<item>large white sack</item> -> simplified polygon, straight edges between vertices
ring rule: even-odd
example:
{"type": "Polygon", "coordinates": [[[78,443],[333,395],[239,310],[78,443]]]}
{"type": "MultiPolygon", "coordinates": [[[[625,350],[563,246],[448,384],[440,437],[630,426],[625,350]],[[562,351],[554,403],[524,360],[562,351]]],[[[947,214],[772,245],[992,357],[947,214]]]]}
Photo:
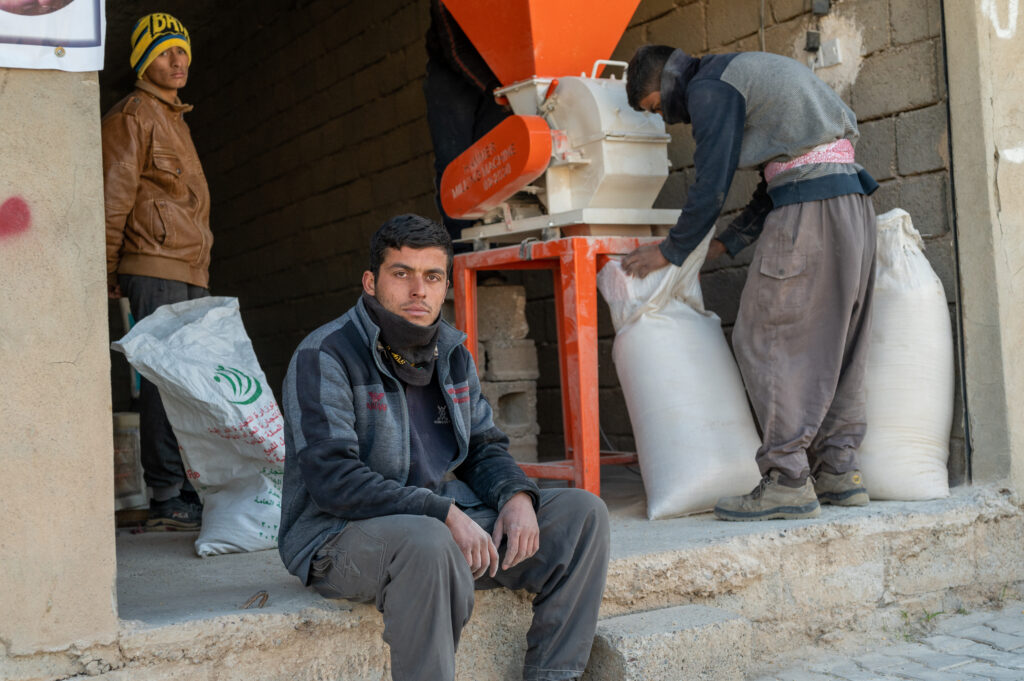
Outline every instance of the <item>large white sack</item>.
{"type": "Polygon", "coordinates": [[[111,347],[124,353],[134,368],[158,387],[167,416],[177,438],[188,477],[204,503],[202,527],[194,547],[199,556],[276,548],[280,516],[284,455],[283,418],[243,327],[236,298],[207,297],[160,307],[111,347]]]}
{"type": "Polygon", "coordinates": [[[949,495],[947,465],[949,439],[953,410],[954,366],[951,324],[944,288],[922,251],[923,241],[905,210],[895,209],[877,217],[878,234],[872,330],[866,368],[865,384],[867,432],[858,455],[865,485],[872,499],[919,500],[944,497],[949,495]]]}
{"type": "Polygon", "coordinates": [[[704,309],[698,277],[711,236],[680,267],[668,266],[641,279],[625,275],[618,261],[610,261],[598,275],[598,286],[610,308],[616,335],[613,347],[613,358],[630,416],[647,500],[647,514],[651,520],[710,510],[719,497],[748,493],[761,478],[754,457],[760,444],[739,373],[724,336],[717,315],[704,309]]]}

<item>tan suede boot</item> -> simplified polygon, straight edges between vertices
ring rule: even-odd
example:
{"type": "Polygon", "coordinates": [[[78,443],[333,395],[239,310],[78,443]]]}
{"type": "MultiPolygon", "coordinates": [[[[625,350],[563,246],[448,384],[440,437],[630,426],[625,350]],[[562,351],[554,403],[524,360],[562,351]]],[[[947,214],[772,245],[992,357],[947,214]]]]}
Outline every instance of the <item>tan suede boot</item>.
{"type": "Polygon", "coordinates": [[[835,474],[819,471],[815,477],[813,487],[820,503],[842,506],[862,506],[869,504],[869,497],[863,483],[860,471],[852,471],[839,474],[835,474]]]}
{"type": "Polygon", "coordinates": [[[777,470],[772,470],[762,478],[761,483],[750,494],[719,499],[714,509],[715,516],[721,520],[746,521],[777,519],[796,519],[817,517],[820,513],[819,502],[810,479],[801,487],[795,488],[783,485],[778,482],[780,474],[777,470]]]}

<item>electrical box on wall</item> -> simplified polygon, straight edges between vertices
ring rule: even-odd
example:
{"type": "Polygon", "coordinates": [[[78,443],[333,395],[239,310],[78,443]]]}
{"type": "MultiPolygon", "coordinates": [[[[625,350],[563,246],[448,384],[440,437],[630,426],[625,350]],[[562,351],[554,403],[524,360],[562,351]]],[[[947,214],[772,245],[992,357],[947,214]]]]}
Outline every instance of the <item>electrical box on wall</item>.
{"type": "Polygon", "coordinates": [[[826,68],[841,63],[842,61],[839,39],[831,39],[822,43],[817,57],[819,62],[818,66],[821,68],[826,68]]]}

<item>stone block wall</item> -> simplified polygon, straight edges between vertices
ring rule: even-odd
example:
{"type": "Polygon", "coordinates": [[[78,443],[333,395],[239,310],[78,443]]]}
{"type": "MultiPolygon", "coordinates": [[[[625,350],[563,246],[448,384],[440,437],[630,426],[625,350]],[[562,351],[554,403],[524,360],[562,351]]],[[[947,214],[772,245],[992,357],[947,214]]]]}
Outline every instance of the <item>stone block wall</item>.
{"type": "MultiPolygon", "coordinates": [[[[421,81],[425,66],[424,35],[428,21],[426,3],[401,0],[370,3],[306,2],[304,9],[281,12],[251,38],[249,44],[266,42],[273,52],[257,72],[247,66],[249,54],[225,54],[233,66],[217,79],[230,85],[247,107],[232,138],[212,126],[197,136],[197,142],[210,147],[208,172],[215,197],[218,243],[212,276],[220,291],[240,297],[250,335],[273,385],[279,384],[292,351],[305,334],[347,309],[359,297],[361,272],[367,267],[369,235],[388,217],[405,212],[433,214],[431,143],[426,124],[421,81]]],[[[232,117],[231,100],[219,100],[211,93],[211,117],[232,117]]]]}
{"type": "Polygon", "coordinates": [[[511,285],[485,285],[479,287],[477,302],[479,350],[478,355],[481,374],[481,392],[491,406],[495,423],[510,439],[510,453],[518,460],[532,462],[538,460],[538,419],[537,380],[539,375],[537,350],[534,341],[528,338],[529,328],[526,315],[526,295],[523,287],[511,285]]]}
{"type": "MultiPolygon", "coordinates": [[[[873,199],[878,214],[900,206],[909,212],[926,241],[926,254],[944,285],[955,329],[957,284],[948,139],[946,84],[940,0],[849,0],[833,2],[829,15],[814,17],[808,0],[769,0],[764,3],[764,49],[806,62],[812,54],[804,51],[807,31],[819,31],[822,42],[838,38],[843,62],[815,71],[856,111],[862,135],[857,146],[857,159],[881,184],[873,199]]],[[[642,0],[612,59],[628,60],[640,44],[667,43],[696,55],[761,49],[760,0],[642,0]]],[[[732,259],[726,257],[707,266],[701,278],[706,305],[721,316],[727,336],[735,320],[739,298],[753,248],[732,259]]],[[[606,317],[602,322],[601,347],[602,428],[607,439],[617,446],[630,447],[629,424],[610,358],[611,329],[606,317]]],[[[687,124],[668,127],[673,139],[669,150],[672,171],[655,205],[662,208],[681,208],[695,178],[693,164],[694,143],[687,124]]],[[[758,181],[755,171],[738,171],[717,228],[722,229],[745,205],[758,181]]],[[[960,381],[951,444],[950,476],[953,483],[965,481],[966,471],[960,381]]],[[[549,427],[543,420],[555,386],[541,378],[542,455],[549,427]]],[[[546,309],[544,290],[531,303],[546,309]]],[[[546,366],[547,344],[541,342],[542,366],[546,366]]]]}
{"type": "MultiPolygon", "coordinates": [[[[361,273],[367,268],[369,235],[388,217],[409,211],[436,217],[433,199],[433,159],[422,88],[426,57],[424,37],[430,20],[426,0],[383,0],[371,3],[318,0],[259,4],[240,8],[228,3],[202,4],[173,0],[159,8],[174,14],[191,30],[194,57],[188,85],[179,94],[196,109],[186,116],[209,182],[212,199],[211,225],[215,235],[211,272],[212,293],[239,297],[243,319],[271,385],[278,394],[292,351],[306,334],[345,311],[359,297],[361,273]]],[[[117,99],[117,90],[131,87],[125,47],[138,8],[110,7],[107,85],[103,104],[106,109],[117,99]]]]}
{"type": "MultiPolygon", "coordinates": [[[[192,31],[195,58],[190,81],[181,96],[197,107],[188,117],[211,186],[215,240],[211,283],[215,294],[239,296],[246,325],[271,384],[278,389],[293,349],[305,334],[346,309],[358,296],[371,233],[386,217],[409,210],[434,217],[432,152],[422,92],[428,7],[427,0],[383,0],[373,3],[298,0],[239,9],[229,4],[206,5],[171,0],[160,7],[177,15],[192,31]]],[[[819,30],[822,41],[839,39],[843,62],[817,71],[855,110],[862,126],[857,158],[882,184],[874,198],[878,213],[900,206],[910,212],[927,242],[927,254],[945,286],[953,319],[956,286],[940,0],[837,0],[824,18],[811,15],[809,0],[764,0],[764,49],[806,61],[805,32],[819,30]]],[[[667,43],[697,54],[761,49],[760,0],[642,0],[612,58],[627,60],[641,43],[667,43]]],[[[508,279],[525,285],[529,334],[539,353],[538,413],[540,454],[559,456],[563,449],[554,311],[549,274],[524,272],[508,279]]],[[[609,355],[613,334],[606,310],[600,310],[602,427],[605,446],[628,449],[633,446],[628,417],[609,355]]],[[[108,8],[108,68],[101,79],[104,111],[130,86],[126,47],[135,9],[118,5],[108,8]]],[[[709,266],[703,276],[705,298],[730,333],[750,253],[709,266]]],[[[672,170],[656,206],[681,207],[693,179],[693,140],[686,125],[670,127],[672,170]]],[[[744,205],[757,180],[754,172],[739,172],[729,194],[720,228],[744,205]]],[[[957,482],[966,475],[963,432],[957,415],[950,475],[957,482]]],[[[511,359],[515,349],[490,347],[511,359]]]]}

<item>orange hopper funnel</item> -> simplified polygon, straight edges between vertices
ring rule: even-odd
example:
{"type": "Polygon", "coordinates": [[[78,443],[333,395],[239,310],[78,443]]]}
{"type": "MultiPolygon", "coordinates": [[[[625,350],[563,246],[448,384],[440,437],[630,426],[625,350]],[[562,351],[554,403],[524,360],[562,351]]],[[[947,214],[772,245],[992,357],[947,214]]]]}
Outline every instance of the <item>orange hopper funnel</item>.
{"type": "Polygon", "coordinates": [[[576,76],[585,71],[589,75],[596,60],[609,58],[641,0],[496,0],[441,0],[504,86],[535,76],[544,77],[576,76]]]}

